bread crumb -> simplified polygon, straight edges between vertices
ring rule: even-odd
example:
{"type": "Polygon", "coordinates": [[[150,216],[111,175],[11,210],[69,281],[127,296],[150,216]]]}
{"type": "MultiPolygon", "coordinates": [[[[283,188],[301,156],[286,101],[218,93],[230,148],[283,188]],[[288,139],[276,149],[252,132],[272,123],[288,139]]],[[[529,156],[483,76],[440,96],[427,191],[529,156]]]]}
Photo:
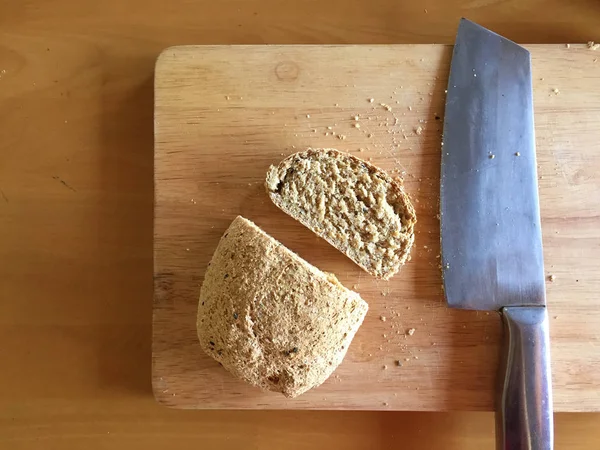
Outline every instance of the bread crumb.
{"type": "Polygon", "coordinates": [[[593,41],[588,41],[587,45],[589,50],[594,50],[594,51],[600,48],[600,43],[596,43],[593,41]]]}
{"type": "Polygon", "coordinates": [[[566,43],[568,44],[565,44],[565,46],[568,50],[570,48],[570,44],[566,43]]]}
{"type": "Polygon", "coordinates": [[[521,156],[520,152],[516,152],[515,155],[516,156],[518,157],[521,156]]]}
{"type": "Polygon", "coordinates": [[[402,367],[402,362],[400,360],[396,360],[395,362],[396,366],[401,367],[402,367]]]}
{"type": "Polygon", "coordinates": [[[359,120],[359,116],[357,115],[356,114],[353,118],[354,121],[358,121],[359,120]]]}
{"type": "Polygon", "coordinates": [[[417,126],[414,131],[418,135],[422,135],[423,129],[421,126],[417,126]]]}
{"type": "Polygon", "coordinates": [[[388,406],[389,405],[388,402],[383,402],[384,407],[385,406],[388,406]]]}
{"type": "Polygon", "coordinates": [[[369,104],[370,103],[373,103],[374,102],[374,98],[372,98],[368,99],[369,104]]]}
{"type": "Polygon", "coordinates": [[[414,356],[414,359],[417,360],[420,358],[418,356],[414,356]]]}
{"type": "Polygon", "coordinates": [[[383,292],[382,290],[381,295],[385,297],[386,295],[387,297],[388,293],[384,291],[383,292]]]}
{"type": "Polygon", "coordinates": [[[495,157],[495,155],[494,154],[490,154],[489,157],[489,159],[494,159],[495,157]]]}
{"type": "Polygon", "coordinates": [[[416,330],[415,328],[410,328],[407,332],[407,334],[411,336],[414,335],[414,334],[416,330]]]}
{"type": "Polygon", "coordinates": [[[374,137],[373,136],[373,134],[369,133],[367,137],[370,138],[374,137]]]}
{"type": "Polygon", "coordinates": [[[309,113],[308,115],[307,113],[306,118],[310,118],[311,117],[309,113]]]}
{"type": "Polygon", "coordinates": [[[561,92],[559,90],[558,88],[554,88],[553,91],[554,94],[557,95],[561,92]]]}
{"type": "Polygon", "coordinates": [[[386,322],[387,319],[386,316],[382,316],[384,315],[380,316],[380,320],[383,322],[386,322]]]}
{"type": "Polygon", "coordinates": [[[359,285],[358,284],[354,284],[353,287],[354,290],[358,289],[359,285]]]}
{"type": "Polygon", "coordinates": [[[554,319],[558,319],[558,316],[554,316],[554,319]]]}
{"type": "Polygon", "coordinates": [[[383,365],[383,369],[386,370],[387,369],[387,365],[383,365]]]}
{"type": "Polygon", "coordinates": [[[412,111],[412,106],[408,106],[408,110],[411,111],[412,111]]]}
{"type": "Polygon", "coordinates": [[[554,274],[550,274],[548,277],[548,279],[550,282],[554,282],[556,280],[556,276],[554,274]]]}
{"type": "Polygon", "coordinates": [[[346,139],[346,136],[342,134],[341,134],[337,136],[339,138],[337,139],[344,140],[346,139]]]}
{"type": "Polygon", "coordinates": [[[354,122],[353,127],[358,129],[359,127],[360,129],[360,125],[359,123],[355,123],[354,122]]]}

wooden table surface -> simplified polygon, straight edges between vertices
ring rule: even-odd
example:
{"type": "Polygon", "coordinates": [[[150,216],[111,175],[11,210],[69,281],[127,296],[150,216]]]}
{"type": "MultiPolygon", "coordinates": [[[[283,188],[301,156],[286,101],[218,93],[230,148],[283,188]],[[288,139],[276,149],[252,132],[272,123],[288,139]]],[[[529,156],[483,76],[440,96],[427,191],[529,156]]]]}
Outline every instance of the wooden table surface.
{"type": "MultiPolygon", "coordinates": [[[[416,449],[493,449],[493,415],[485,413],[286,412],[176,411],[156,405],[150,387],[150,351],[152,283],[152,82],[154,61],[161,49],[174,44],[279,43],[451,43],[459,16],[466,16],[520,42],[556,43],[600,40],[600,4],[595,0],[469,0],[426,0],[419,2],[341,0],[288,2],[278,0],[148,1],[0,0],[0,361],[0,448],[13,449],[235,449],[239,448],[416,449]]],[[[556,449],[591,449],[600,447],[600,414],[558,414],[556,422],[556,449]]]]}

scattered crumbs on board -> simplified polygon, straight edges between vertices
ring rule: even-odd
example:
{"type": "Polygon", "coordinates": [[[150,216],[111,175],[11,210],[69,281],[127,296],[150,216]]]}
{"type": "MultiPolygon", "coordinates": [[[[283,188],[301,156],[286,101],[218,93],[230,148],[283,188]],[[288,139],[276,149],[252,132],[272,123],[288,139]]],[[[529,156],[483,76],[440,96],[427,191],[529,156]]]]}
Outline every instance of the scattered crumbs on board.
{"type": "Polygon", "coordinates": [[[598,50],[600,47],[600,43],[596,43],[593,41],[588,41],[587,44],[588,49],[593,50],[598,50]]]}
{"type": "Polygon", "coordinates": [[[548,281],[553,282],[556,280],[556,276],[554,274],[550,274],[548,277],[548,281]]]}

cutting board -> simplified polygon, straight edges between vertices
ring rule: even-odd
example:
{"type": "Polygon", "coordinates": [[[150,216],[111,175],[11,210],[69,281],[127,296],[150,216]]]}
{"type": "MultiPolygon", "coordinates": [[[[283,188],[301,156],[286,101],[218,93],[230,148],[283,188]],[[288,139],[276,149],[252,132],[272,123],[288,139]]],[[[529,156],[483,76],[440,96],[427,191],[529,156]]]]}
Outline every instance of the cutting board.
{"type": "MultiPolygon", "coordinates": [[[[161,404],[181,408],[243,408],[411,410],[493,410],[502,323],[497,313],[451,310],[446,307],[441,288],[438,209],[441,132],[451,47],[439,45],[380,45],[376,46],[192,46],[168,48],[157,61],[155,80],[155,221],[154,225],[155,281],[152,378],[155,396],[161,404]],[[323,270],[334,272],[343,284],[358,291],[371,307],[340,368],[322,385],[292,400],[275,393],[266,393],[236,380],[199,348],[195,328],[197,300],[204,273],[221,235],[238,214],[250,219],[295,252],[323,270]],[[375,280],[326,243],[272,205],[262,185],[267,168],[292,153],[309,147],[333,147],[369,160],[403,180],[417,210],[416,241],[411,261],[389,282],[375,280]],[[353,127],[358,114],[360,128],[353,127]]],[[[551,328],[554,405],[557,411],[600,411],[600,400],[600,148],[600,53],[582,45],[532,45],[539,180],[546,271],[555,281],[546,281],[551,328]]]]}

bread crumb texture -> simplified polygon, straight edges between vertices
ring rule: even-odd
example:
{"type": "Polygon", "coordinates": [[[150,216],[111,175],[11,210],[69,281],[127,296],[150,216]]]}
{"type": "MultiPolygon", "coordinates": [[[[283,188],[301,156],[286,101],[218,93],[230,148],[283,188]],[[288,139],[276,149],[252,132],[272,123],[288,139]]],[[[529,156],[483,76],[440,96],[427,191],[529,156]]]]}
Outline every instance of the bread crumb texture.
{"type": "Polygon", "coordinates": [[[278,166],[271,166],[267,174],[266,187],[272,201],[282,210],[299,221],[346,255],[370,274],[383,279],[390,279],[407,260],[414,240],[415,211],[401,184],[382,170],[356,157],[331,149],[309,149],[285,158],[278,166]]]}
{"type": "Polygon", "coordinates": [[[197,321],[198,335],[202,349],[235,376],[265,390],[280,392],[289,397],[294,397],[324,382],[342,361],[355,334],[367,313],[368,306],[358,293],[349,290],[340,284],[334,275],[323,272],[308,263],[245,218],[237,216],[221,239],[206,272],[200,294],[197,321]]]}

